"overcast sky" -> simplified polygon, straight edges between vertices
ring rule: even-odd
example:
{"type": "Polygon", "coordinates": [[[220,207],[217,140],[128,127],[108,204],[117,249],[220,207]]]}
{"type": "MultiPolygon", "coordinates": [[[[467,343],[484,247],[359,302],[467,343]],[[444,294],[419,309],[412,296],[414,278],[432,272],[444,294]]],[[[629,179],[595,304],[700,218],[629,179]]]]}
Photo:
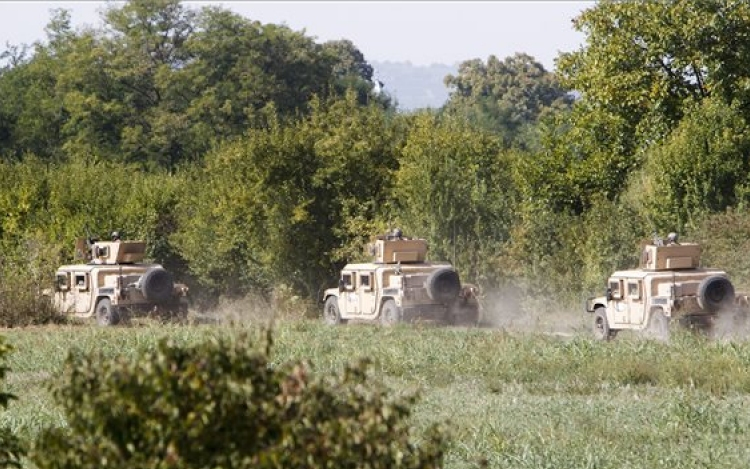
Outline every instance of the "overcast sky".
{"type": "MultiPolygon", "coordinates": [[[[362,51],[367,61],[408,61],[416,65],[443,64],[452,65],[468,59],[479,58],[485,60],[491,55],[504,58],[517,52],[524,52],[533,56],[549,70],[554,69],[554,58],[562,51],[576,50],[583,41],[583,35],[573,30],[571,20],[583,10],[594,5],[592,1],[505,1],[415,2],[385,1],[347,2],[341,1],[263,2],[251,1],[193,2],[184,2],[194,9],[211,4],[224,6],[248,18],[265,23],[285,24],[295,30],[303,30],[319,42],[335,39],[349,39],[362,51]]],[[[50,9],[61,8],[70,10],[74,26],[87,25],[100,26],[99,12],[106,3],[95,1],[0,1],[0,49],[5,50],[5,44],[29,44],[45,38],[44,28],[50,17],[50,9]]]]}

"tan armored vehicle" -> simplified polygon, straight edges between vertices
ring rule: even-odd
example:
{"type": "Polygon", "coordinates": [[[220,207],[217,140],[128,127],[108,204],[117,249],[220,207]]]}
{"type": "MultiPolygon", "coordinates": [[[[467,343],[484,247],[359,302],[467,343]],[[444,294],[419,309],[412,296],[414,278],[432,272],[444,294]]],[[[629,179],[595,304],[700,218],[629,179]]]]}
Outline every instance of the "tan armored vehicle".
{"type": "Polygon", "coordinates": [[[55,309],[62,313],[82,318],[95,317],[99,325],[114,325],[132,315],[157,314],[161,317],[185,317],[187,313],[187,286],[174,283],[172,274],[158,264],[140,263],[144,260],[146,244],[140,241],[120,241],[117,235],[113,232],[114,241],[105,242],[80,239],[76,246],[77,257],[83,257],[88,263],[62,266],[57,270],[52,299],[55,309]]]}
{"type": "Polygon", "coordinates": [[[342,270],[338,288],[325,290],[323,319],[330,324],[345,323],[350,320],[377,321],[387,325],[418,320],[430,320],[454,324],[475,325],[479,318],[479,306],[476,296],[477,288],[471,285],[462,285],[457,271],[448,263],[434,263],[426,260],[427,244],[425,239],[405,238],[398,229],[393,232],[376,238],[368,249],[373,258],[372,262],[349,264],[342,270]]]}
{"type": "Polygon", "coordinates": [[[618,331],[625,329],[643,331],[657,338],[667,339],[671,325],[678,324],[710,331],[714,321],[720,313],[734,313],[741,298],[736,297],[733,285],[723,270],[700,267],[701,245],[690,243],[678,244],[676,234],[670,233],[666,241],[657,237],[649,244],[644,245],[639,268],[615,272],[608,280],[606,296],[587,299],[586,311],[594,314],[593,331],[598,340],[608,340],[614,338],[618,331]]]}

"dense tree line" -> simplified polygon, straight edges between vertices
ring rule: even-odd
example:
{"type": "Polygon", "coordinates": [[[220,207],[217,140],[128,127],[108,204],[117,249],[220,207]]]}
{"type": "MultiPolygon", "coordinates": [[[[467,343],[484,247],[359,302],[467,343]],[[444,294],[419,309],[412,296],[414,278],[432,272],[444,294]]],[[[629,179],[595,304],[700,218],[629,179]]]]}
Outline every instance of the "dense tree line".
{"type": "MultiPolygon", "coordinates": [[[[446,82],[452,93],[443,109],[399,114],[388,96],[374,92],[372,68],[354,44],[345,40],[322,44],[283,26],[262,24],[219,8],[190,9],[176,0],[149,2],[137,0],[105,11],[102,28],[73,31],[68,14],[59,10],[49,23],[47,42],[7,49],[0,74],[0,189],[2,268],[32,269],[19,261],[33,244],[69,260],[74,239],[88,226],[102,233],[115,228],[150,242],[151,256],[171,267],[205,293],[232,295],[268,290],[282,284],[312,300],[321,287],[331,283],[342,263],[359,258],[369,237],[396,225],[431,241],[431,257],[454,261],[465,277],[489,289],[511,282],[534,293],[563,293],[571,300],[601,287],[608,271],[635,262],[640,241],[654,231],[676,231],[695,239],[736,236],[736,232],[710,233],[709,227],[737,222],[734,231],[747,232],[748,160],[746,44],[737,40],[750,30],[750,7],[731,1],[602,1],[575,18],[575,26],[587,35],[581,50],[561,55],[556,73],[548,71],[527,54],[466,60],[446,82]]],[[[710,259],[731,261],[729,244],[715,243],[706,250],[710,259]]],[[[747,269],[734,265],[733,273],[744,274],[747,269]]]]}
{"type": "Polygon", "coordinates": [[[68,11],[58,10],[47,27],[47,42],[34,44],[33,54],[26,56],[20,49],[6,51],[7,63],[0,82],[0,134],[1,156],[7,161],[20,160],[27,151],[47,161],[67,161],[74,158],[113,161],[172,169],[183,162],[197,162],[213,143],[241,135],[249,128],[264,127],[264,111],[271,103],[282,118],[305,112],[311,97],[339,95],[349,87],[360,90],[360,101],[378,100],[387,107],[388,101],[375,95],[368,87],[373,73],[361,53],[348,41],[319,44],[303,34],[275,24],[264,25],[219,8],[190,9],[178,0],[133,1],[120,7],[112,6],[102,15],[103,27],[73,32],[68,11]]]}

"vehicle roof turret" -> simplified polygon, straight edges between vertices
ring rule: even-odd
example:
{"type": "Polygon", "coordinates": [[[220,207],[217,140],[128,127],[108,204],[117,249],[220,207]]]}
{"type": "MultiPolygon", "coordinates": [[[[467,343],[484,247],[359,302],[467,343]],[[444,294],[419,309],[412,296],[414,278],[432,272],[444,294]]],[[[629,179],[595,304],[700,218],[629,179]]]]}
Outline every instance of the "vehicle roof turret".
{"type": "Polygon", "coordinates": [[[76,244],[76,250],[77,256],[83,258],[92,264],[114,265],[119,264],[131,264],[141,262],[145,257],[146,245],[145,241],[103,241],[87,240],[81,237],[76,244]]]}
{"type": "Polygon", "coordinates": [[[377,263],[389,264],[406,263],[422,263],[426,261],[427,245],[427,241],[419,238],[410,238],[403,236],[402,232],[398,228],[384,235],[377,236],[373,242],[369,245],[368,250],[369,254],[373,256],[372,262],[377,263]]]}
{"type": "Polygon", "coordinates": [[[696,243],[678,243],[677,235],[674,233],[670,233],[665,241],[656,235],[650,244],[644,245],[641,258],[640,268],[646,270],[660,271],[665,270],[692,269],[700,267],[701,254],[702,250],[700,245],[696,243]]]}

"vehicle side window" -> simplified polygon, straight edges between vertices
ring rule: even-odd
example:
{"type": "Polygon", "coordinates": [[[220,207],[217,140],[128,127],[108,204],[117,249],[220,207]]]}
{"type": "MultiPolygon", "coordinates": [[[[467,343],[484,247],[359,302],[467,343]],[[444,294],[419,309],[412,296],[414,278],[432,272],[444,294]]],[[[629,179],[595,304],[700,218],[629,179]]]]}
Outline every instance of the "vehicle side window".
{"type": "Polygon", "coordinates": [[[371,286],[371,274],[362,274],[360,277],[360,284],[363,288],[363,289],[367,291],[371,291],[372,287],[371,286]]]}
{"type": "Polygon", "coordinates": [[[75,283],[76,287],[79,291],[83,291],[88,290],[88,275],[84,273],[78,273],[76,274],[75,275],[75,283]]]}
{"type": "Polygon", "coordinates": [[[622,299],[621,281],[619,280],[615,280],[617,281],[610,281],[609,286],[610,291],[613,299],[622,299]]]}
{"type": "Polygon", "coordinates": [[[69,282],[69,275],[66,273],[58,273],[56,276],[56,280],[55,284],[58,291],[68,291],[70,287],[69,282]]]}
{"type": "Polygon", "coordinates": [[[341,284],[345,289],[349,290],[353,288],[353,274],[349,273],[343,273],[342,276],[341,280],[341,284]]]}
{"type": "Polygon", "coordinates": [[[638,281],[631,281],[629,282],[628,283],[628,296],[633,299],[640,299],[641,297],[641,293],[640,282],[638,281]]]}

